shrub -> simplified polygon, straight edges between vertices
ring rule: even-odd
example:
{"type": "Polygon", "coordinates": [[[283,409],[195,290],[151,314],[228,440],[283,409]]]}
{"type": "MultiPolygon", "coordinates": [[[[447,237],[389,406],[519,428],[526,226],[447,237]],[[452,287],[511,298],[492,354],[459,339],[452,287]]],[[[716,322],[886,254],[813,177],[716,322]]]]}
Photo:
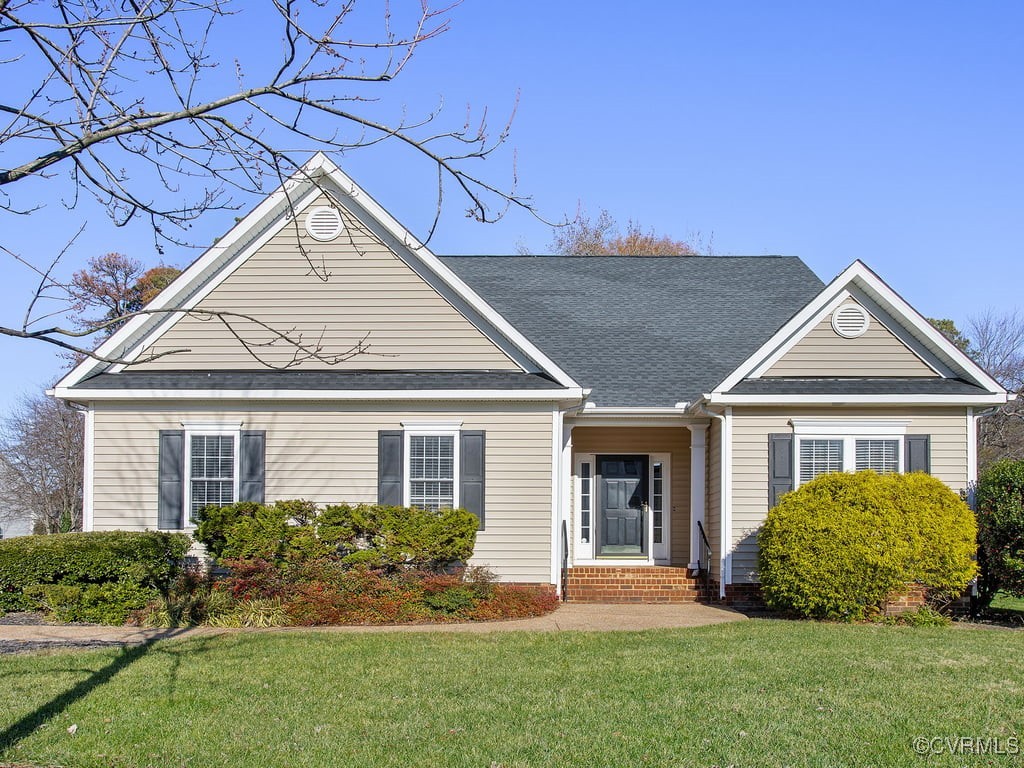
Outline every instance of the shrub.
{"type": "Polygon", "coordinates": [[[769,513],[759,537],[759,569],[764,598],[769,607],[811,618],[854,620],[866,618],[880,610],[887,598],[910,582],[920,582],[939,600],[960,594],[976,571],[972,558],[976,530],[972,515],[964,503],[941,482],[924,474],[881,475],[868,471],[852,474],[838,473],[824,475],[788,494],[769,513]]]}
{"type": "MultiPolygon", "coordinates": [[[[60,584],[83,587],[112,583],[129,584],[156,591],[165,591],[181,568],[190,545],[188,537],[183,534],[114,531],[110,532],[72,533],[24,537],[0,541],[0,612],[35,609],[40,605],[25,593],[26,586],[60,584]]],[[[90,600],[99,600],[99,593],[92,590],[90,600]]]]}
{"type": "Polygon", "coordinates": [[[348,565],[390,570],[402,567],[440,569],[468,559],[472,553],[477,527],[477,518],[464,510],[447,509],[436,511],[374,505],[335,505],[320,509],[310,502],[297,500],[264,505],[243,502],[222,507],[208,507],[199,511],[196,539],[206,545],[212,556],[224,561],[261,560],[278,566],[336,558],[348,565]]]}
{"type": "Polygon", "coordinates": [[[62,622],[84,622],[111,625],[124,625],[131,615],[143,609],[154,600],[159,598],[159,592],[151,587],[145,587],[133,582],[108,582],[100,584],[37,584],[25,588],[25,595],[31,599],[51,617],[62,622]]]}
{"type": "Polygon", "coordinates": [[[979,478],[975,496],[978,522],[979,563],[982,571],[982,601],[986,606],[1000,589],[1018,597],[1024,597],[1024,461],[1003,460],[988,467],[979,478]]]}

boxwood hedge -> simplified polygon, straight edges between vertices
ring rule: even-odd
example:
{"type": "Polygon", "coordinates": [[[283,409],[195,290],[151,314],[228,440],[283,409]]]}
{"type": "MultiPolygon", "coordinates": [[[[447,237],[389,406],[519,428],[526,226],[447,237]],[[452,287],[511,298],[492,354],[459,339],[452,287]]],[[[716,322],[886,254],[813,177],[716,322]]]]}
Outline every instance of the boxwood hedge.
{"type": "Polygon", "coordinates": [[[26,589],[37,585],[58,584],[81,587],[113,583],[132,585],[147,589],[165,590],[180,570],[190,545],[190,539],[187,535],[158,532],[110,532],[71,533],[21,537],[0,541],[0,613],[18,610],[32,610],[39,607],[38,598],[26,594],[26,589]]]}

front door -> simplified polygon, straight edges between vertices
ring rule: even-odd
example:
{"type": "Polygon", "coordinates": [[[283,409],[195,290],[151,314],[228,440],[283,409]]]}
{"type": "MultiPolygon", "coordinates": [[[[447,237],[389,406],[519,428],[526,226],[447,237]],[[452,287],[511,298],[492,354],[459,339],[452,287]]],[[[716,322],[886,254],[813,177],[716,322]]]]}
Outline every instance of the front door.
{"type": "Polygon", "coordinates": [[[647,554],[646,532],[648,507],[648,457],[637,455],[597,456],[597,467],[600,480],[600,508],[599,554],[605,556],[642,556],[647,554]]]}

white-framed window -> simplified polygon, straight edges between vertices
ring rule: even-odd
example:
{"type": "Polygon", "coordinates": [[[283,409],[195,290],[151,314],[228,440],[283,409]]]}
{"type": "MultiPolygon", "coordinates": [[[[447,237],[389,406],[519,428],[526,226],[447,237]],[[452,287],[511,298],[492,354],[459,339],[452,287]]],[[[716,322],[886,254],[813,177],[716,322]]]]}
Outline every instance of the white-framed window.
{"type": "Polygon", "coordinates": [[[874,421],[794,420],[795,452],[797,462],[795,484],[799,486],[822,474],[841,471],[850,472],[871,469],[881,474],[903,472],[905,467],[904,439],[909,422],[896,420],[874,421]]]}
{"type": "Polygon", "coordinates": [[[209,504],[224,505],[234,503],[239,497],[239,461],[240,425],[185,423],[185,460],[184,495],[186,511],[186,526],[194,526],[196,511],[209,504]]]}
{"type": "Polygon", "coordinates": [[[414,424],[404,423],[404,505],[432,510],[459,507],[460,424],[439,423],[435,424],[414,424]]]}

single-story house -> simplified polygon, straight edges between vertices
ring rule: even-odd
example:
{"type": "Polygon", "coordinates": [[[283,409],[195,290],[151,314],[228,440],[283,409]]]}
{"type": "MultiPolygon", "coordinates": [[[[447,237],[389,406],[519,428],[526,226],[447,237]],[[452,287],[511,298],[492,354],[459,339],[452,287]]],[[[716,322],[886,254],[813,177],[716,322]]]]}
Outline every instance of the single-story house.
{"type": "Polygon", "coordinates": [[[565,586],[571,599],[693,599],[704,578],[717,598],[742,596],[758,583],[756,533],[776,497],[823,472],[871,468],[881,472],[928,471],[959,491],[976,478],[976,423],[982,410],[1007,402],[1007,392],[859,260],[825,285],[796,257],[684,257],[436,256],[323,155],[318,155],[185,270],[153,303],[103,344],[97,353],[131,364],[84,360],[52,392],[86,408],[85,529],[189,530],[193,511],[210,502],[291,499],[466,507],[481,520],[473,563],[488,566],[503,580],[565,586]]]}

